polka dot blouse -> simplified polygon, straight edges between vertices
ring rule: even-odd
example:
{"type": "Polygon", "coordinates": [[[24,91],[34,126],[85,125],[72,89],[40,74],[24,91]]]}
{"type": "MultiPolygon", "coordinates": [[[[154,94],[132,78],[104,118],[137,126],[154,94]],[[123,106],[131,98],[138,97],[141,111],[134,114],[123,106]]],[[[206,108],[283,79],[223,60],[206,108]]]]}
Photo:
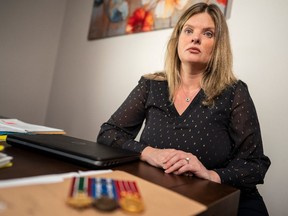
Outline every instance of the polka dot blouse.
{"type": "Polygon", "coordinates": [[[212,169],[218,173],[221,179],[222,183],[226,183],[239,188],[253,188],[257,184],[262,183],[266,172],[270,164],[269,158],[264,155],[259,124],[255,108],[245,83],[240,81],[228,88],[220,95],[215,99],[215,105],[211,108],[201,104],[205,96],[203,90],[199,92],[182,115],[179,115],[173,104],[169,101],[168,86],[166,81],[160,81],[152,80],[141,77],[139,82],[124,102],[105,124],[102,125],[97,140],[101,143],[135,151],[140,152],[147,146],[151,146],[157,148],[172,148],[190,152],[198,157],[207,169],[212,169]],[[140,130],[144,121],[144,127],[139,142],[134,140],[140,130]]]}

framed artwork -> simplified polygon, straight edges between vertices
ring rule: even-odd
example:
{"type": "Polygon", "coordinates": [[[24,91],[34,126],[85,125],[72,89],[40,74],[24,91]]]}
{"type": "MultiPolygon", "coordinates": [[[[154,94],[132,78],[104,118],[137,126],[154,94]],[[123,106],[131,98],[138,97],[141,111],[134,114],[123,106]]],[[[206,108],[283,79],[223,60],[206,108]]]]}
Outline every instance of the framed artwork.
{"type": "Polygon", "coordinates": [[[200,2],[214,3],[218,5],[226,17],[228,13],[228,1],[232,0],[208,0],[204,1],[198,0],[94,0],[91,18],[88,35],[88,40],[100,39],[103,38],[151,31],[170,28],[174,27],[180,16],[185,9],[191,5],[200,2]]]}

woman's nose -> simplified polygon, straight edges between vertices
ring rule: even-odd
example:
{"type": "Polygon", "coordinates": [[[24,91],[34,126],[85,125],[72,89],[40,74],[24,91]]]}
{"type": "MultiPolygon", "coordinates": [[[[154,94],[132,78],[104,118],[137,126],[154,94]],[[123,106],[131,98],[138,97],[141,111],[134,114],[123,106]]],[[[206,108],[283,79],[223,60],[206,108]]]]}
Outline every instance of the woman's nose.
{"type": "Polygon", "coordinates": [[[196,44],[200,44],[200,40],[199,37],[194,36],[192,39],[192,43],[196,44]]]}

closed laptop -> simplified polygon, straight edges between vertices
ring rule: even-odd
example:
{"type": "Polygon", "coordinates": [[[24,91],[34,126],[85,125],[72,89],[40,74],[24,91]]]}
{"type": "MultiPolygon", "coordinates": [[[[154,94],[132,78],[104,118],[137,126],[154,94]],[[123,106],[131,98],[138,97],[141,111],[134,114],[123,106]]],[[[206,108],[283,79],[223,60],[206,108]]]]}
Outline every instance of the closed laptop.
{"type": "Polygon", "coordinates": [[[101,167],[114,166],[120,164],[125,163],[139,159],[140,155],[139,153],[134,152],[105,145],[69,136],[65,135],[57,134],[8,134],[6,141],[7,143],[13,146],[23,147],[33,149],[63,158],[64,159],[68,159],[73,162],[82,164],[86,166],[93,167],[101,167]]]}

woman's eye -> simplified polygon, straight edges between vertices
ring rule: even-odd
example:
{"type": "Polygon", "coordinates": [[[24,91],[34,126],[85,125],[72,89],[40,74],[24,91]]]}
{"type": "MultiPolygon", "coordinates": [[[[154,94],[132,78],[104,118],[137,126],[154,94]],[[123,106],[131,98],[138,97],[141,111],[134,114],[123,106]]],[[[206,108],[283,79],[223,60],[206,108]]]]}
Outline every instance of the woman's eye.
{"type": "Polygon", "coordinates": [[[186,34],[190,34],[194,32],[193,31],[192,29],[184,29],[184,31],[186,34]]]}
{"type": "Polygon", "coordinates": [[[205,33],[204,31],[204,35],[205,35],[209,38],[210,38],[214,37],[214,33],[210,31],[206,31],[205,33]]]}

